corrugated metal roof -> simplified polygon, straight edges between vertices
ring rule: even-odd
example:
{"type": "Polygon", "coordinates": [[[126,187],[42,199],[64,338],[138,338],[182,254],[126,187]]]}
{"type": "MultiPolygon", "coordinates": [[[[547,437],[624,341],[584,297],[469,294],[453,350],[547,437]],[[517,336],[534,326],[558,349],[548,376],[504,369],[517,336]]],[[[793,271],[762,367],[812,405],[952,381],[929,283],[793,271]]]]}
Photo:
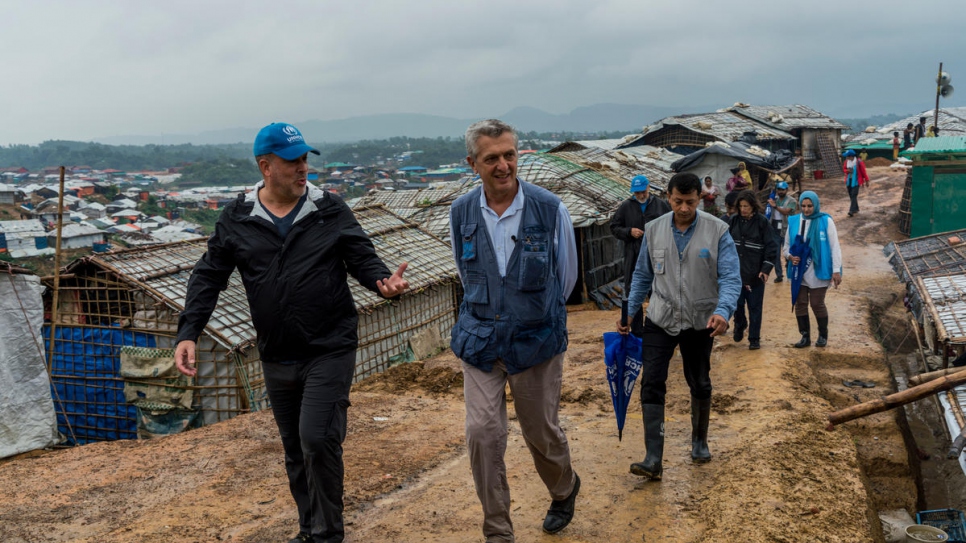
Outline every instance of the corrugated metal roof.
{"type": "Polygon", "coordinates": [[[805,105],[767,105],[757,106],[753,105],[741,106],[735,106],[725,109],[786,130],[801,128],[822,129],[836,129],[843,130],[851,128],[805,105]]]}
{"type": "Polygon", "coordinates": [[[45,231],[42,223],[37,219],[31,219],[29,220],[22,220],[0,221],[0,231],[8,234],[13,233],[32,232],[36,232],[40,235],[43,235],[45,231]]]}
{"type": "Polygon", "coordinates": [[[959,135],[955,136],[945,136],[921,138],[915,147],[903,152],[903,155],[918,155],[940,153],[966,153],[966,135],[959,135]]]}
{"type": "Polygon", "coordinates": [[[693,131],[720,139],[727,142],[735,141],[746,132],[753,131],[757,133],[756,139],[760,141],[771,140],[791,140],[796,138],[787,132],[730,111],[722,111],[711,113],[695,114],[667,117],[645,128],[643,135],[651,134],[666,127],[681,126],[693,131]]]}
{"type": "Polygon", "coordinates": [[[933,318],[939,340],[943,342],[948,341],[959,343],[966,343],[966,273],[959,273],[942,276],[926,277],[920,278],[920,292],[933,318]]]}

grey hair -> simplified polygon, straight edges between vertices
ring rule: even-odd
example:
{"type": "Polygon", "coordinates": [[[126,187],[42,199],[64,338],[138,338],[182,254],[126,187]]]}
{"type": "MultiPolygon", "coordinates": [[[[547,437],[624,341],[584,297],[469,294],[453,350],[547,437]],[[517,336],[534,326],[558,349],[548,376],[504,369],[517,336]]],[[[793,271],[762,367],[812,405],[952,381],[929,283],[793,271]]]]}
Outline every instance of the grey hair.
{"type": "Polygon", "coordinates": [[[473,124],[468,127],[465,134],[465,140],[467,155],[475,159],[478,153],[477,142],[481,136],[485,136],[493,138],[497,138],[508,132],[513,136],[514,143],[514,147],[518,147],[518,137],[514,128],[508,124],[496,119],[487,119],[473,124]]]}

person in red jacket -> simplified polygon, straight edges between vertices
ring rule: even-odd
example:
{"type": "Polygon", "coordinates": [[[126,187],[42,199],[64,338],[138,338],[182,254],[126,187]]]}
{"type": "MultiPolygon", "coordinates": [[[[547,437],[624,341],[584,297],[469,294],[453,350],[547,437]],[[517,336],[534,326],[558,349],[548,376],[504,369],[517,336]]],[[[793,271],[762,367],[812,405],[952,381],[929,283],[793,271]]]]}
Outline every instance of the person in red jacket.
{"type": "Polygon", "coordinates": [[[864,162],[858,158],[853,150],[850,149],[844,152],[843,171],[845,176],[846,186],[851,200],[848,216],[851,217],[858,213],[859,209],[857,198],[860,187],[868,184],[870,180],[867,173],[864,162]]]}

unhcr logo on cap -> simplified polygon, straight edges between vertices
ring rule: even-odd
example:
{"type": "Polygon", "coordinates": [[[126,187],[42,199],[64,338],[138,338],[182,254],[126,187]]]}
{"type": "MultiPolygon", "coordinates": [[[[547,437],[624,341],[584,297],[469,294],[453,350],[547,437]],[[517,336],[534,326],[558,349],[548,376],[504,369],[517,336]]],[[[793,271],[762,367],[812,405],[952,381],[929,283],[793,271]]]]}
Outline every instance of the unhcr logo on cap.
{"type": "Polygon", "coordinates": [[[285,123],[273,123],[261,129],[256,137],[253,148],[254,156],[261,156],[269,154],[273,154],[287,160],[294,160],[310,152],[319,155],[319,151],[307,145],[300,131],[292,125],[285,123]]]}

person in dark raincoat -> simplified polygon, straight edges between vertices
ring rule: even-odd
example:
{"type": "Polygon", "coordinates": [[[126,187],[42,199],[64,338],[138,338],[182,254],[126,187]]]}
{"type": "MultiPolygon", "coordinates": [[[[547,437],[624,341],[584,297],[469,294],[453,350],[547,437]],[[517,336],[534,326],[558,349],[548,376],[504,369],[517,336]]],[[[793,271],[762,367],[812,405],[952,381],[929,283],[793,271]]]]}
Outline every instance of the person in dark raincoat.
{"type": "Polygon", "coordinates": [[[779,251],[779,243],[769,222],[761,212],[760,204],[754,192],[750,190],[745,190],[738,193],[737,202],[738,213],[729,219],[729,231],[735,243],[739,258],[742,283],[742,288],[734,315],[733,341],[741,342],[747,329],[750,350],[760,349],[760,336],[765,285],[778,257],[779,251]],[[745,312],[746,304],[748,309],[747,318],[745,312]]]}
{"type": "Polygon", "coordinates": [[[825,297],[829,286],[838,287],[842,280],[842,256],[835,223],[829,215],[820,211],[819,197],[813,191],[804,191],[799,200],[801,213],[788,218],[788,228],[781,253],[788,259],[788,276],[792,277],[792,267],[800,264],[801,258],[791,253],[790,249],[797,235],[801,233],[810,250],[794,310],[797,318],[801,339],[794,347],[803,348],[811,345],[810,323],[808,313],[810,305],[818,323],[818,335],[814,346],[821,347],[827,346],[829,317],[825,297]]]}
{"type": "MultiPolygon", "coordinates": [[[[640,251],[645,225],[652,220],[671,211],[671,207],[666,200],[652,195],[649,190],[649,179],[643,175],[638,175],[632,179],[630,191],[633,195],[620,205],[611,219],[610,228],[613,235],[624,243],[624,289],[622,299],[626,300],[630,290],[631,280],[640,251]]],[[[643,312],[638,312],[632,323],[631,332],[638,337],[642,337],[643,329],[643,312]]]]}

